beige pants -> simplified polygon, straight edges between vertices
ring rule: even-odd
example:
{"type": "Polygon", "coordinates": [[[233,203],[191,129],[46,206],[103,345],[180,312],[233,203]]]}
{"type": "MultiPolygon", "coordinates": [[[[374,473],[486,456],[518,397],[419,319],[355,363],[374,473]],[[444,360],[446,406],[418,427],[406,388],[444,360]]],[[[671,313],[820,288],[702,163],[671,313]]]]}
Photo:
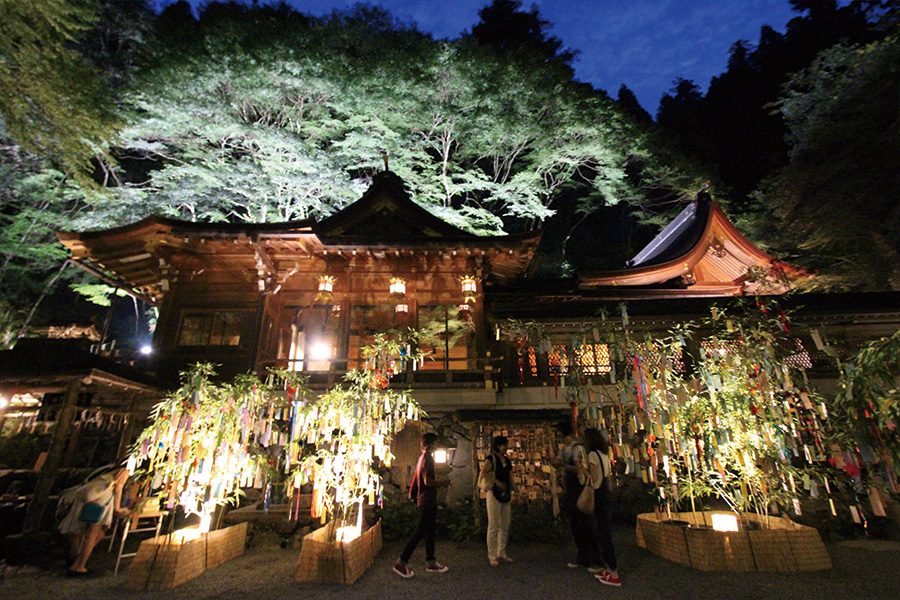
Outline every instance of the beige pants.
{"type": "Polygon", "coordinates": [[[507,545],[511,516],[511,502],[503,503],[497,500],[491,492],[487,492],[487,513],[488,517],[487,538],[487,545],[489,560],[497,560],[498,558],[507,556],[507,545]]]}

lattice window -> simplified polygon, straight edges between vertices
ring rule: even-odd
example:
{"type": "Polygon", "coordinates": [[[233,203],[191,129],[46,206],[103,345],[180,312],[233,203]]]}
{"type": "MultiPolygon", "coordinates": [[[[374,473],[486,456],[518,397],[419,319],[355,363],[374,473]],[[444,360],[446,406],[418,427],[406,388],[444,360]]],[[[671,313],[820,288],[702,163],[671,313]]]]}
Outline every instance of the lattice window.
{"type": "Polygon", "coordinates": [[[577,364],[585,375],[590,375],[604,374],[611,372],[609,348],[607,344],[583,344],[575,348],[575,359],[577,364]]]}
{"type": "Polygon", "coordinates": [[[650,350],[646,343],[637,343],[636,346],[637,353],[640,357],[644,369],[658,370],[662,366],[663,358],[661,354],[656,350],[650,350]]]}
{"type": "Polygon", "coordinates": [[[789,353],[792,349],[794,352],[785,358],[785,363],[794,368],[810,369],[813,367],[811,355],[806,350],[800,338],[794,338],[786,343],[790,346],[786,349],[789,353]]]}
{"type": "Polygon", "coordinates": [[[550,374],[566,374],[568,371],[568,357],[565,345],[554,345],[548,355],[548,365],[550,374]]]}
{"type": "Polygon", "coordinates": [[[705,340],[701,342],[701,350],[706,358],[723,359],[727,356],[736,354],[735,346],[734,342],[725,341],[721,340],[717,341],[705,340]]]}
{"type": "Polygon", "coordinates": [[[208,311],[186,311],[182,316],[178,338],[178,346],[239,346],[245,317],[248,314],[244,311],[210,310],[208,311]]]}
{"type": "Polygon", "coordinates": [[[527,350],[527,360],[528,364],[527,369],[528,374],[532,377],[538,377],[538,372],[537,355],[535,347],[529,346],[527,350]]]}

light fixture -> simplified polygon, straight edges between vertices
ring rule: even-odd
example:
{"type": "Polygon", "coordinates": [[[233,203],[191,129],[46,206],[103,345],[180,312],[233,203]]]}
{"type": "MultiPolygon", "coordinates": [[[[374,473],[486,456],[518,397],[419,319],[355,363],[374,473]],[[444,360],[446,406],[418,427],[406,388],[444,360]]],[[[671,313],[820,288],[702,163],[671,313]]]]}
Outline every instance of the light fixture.
{"type": "Polygon", "coordinates": [[[171,535],[170,539],[173,544],[183,544],[200,538],[202,532],[197,528],[185,528],[174,531],[171,535]]]}
{"type": "Polygon", "coordinates": [[[728,514],[713,514],[712,519],[713,529],[716,531],[730,531],[734,532],[738,531],[738,524],[736,516],[728,514]]]}
{"type": "Polygon", "coordinates": [[[336,529],[335,533],[336,541],[347,543],[359,537],[361,533],[361,526],[345,526],[336,529]]]}
{"type": "Polygon", "coordinates": [[[400,302],[405,299],[406,293],[406,280],[399,277],[391,277],[389,290],[391,296],[395,301],[400,302]]]}
{"type": "Polygon", "coordinates": [[[458,310],[461,311],[468,311],[471,309],[470,308],[469,304],[462,304],[458,305],[458,310]]]}
{"type": "Polygon", "coordinates": [[[331,350],[328,344],[324,342],[317,342],[311,347],[310,351],[311,359],[317,361],[321,361],[328,360],[331,356],[331,350]]]}
{"type": "Polygon", "coordinates": [[[397,304],[395,307],[395,311],[398,313],[408,313],[408,305],[406,304],[397,304]]]}
{"type": "Polygon", "coordinates": [[[198,529],[200,533],[208,533],[210,529],[212,515],[208,514],[201,514],[200,521],[198,529]]]}
{"type": "Polygon", "coordinates": [[[445,449],[436,449],[434,452],[434,460],[436,464],[446,464],[448,457],[448,451],[445,449]]]}
{"type": "Polygon", "coordinates": [[[141,354],[146,356],[152,354],[153,351],[152,346],[148,345],[143,345],[140,349],[141,354]]]}
{"type": "Polygon", "coordinates": [[[336,278],[330,275],[323,275],[318,277],[318,285],[316,299],[316,303],[329,304],[333,303],[334,298],[333,289],[336,278]]]}
{"type": "Polygon", "coordinates": [[[479,280],[477,277],[470,275],[465,275],[459,279],[464,300],[464,303],[474,303],[476,299],[477,287],[479,280]]]}

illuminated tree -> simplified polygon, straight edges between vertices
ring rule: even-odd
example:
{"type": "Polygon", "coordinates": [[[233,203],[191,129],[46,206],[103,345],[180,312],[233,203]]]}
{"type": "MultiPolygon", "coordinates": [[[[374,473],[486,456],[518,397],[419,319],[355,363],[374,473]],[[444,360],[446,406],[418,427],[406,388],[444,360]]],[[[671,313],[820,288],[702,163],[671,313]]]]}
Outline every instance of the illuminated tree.
{"type": "Polygon", "coordinates": [[[215,507],[238,501],[242,487],[259,487],[261,482],[269,483],[276,471],[273,467],[280,458],[277,454],[288,442],[289,429],[296,420],[296,414],[291,412],[293,400],[303,397],[307,392],[301,380],[287,372],[274,373],[264,382],[253,376],[240,376],[231,384],[216,383],[213,379],[215,372],[210,364],[198,364],[183,375],[182,386],[152,410],[150,417],[151,423],[141,434],[135,443],[129,460],[130,466],[143,476],[148,489],[157,490],[168,507],[182,506],[187,514],[200,515],[200,530],[208,530],[215,507]]]}
{"type": "Polygon", "coordinates": [[[409,420],[419,419],[420,408],[408,394],[388,388],[390,377],[424,355],[409,352],[406,345],[380,334],[372,345],[362,349],[365,367],[347,373],[345,382],[315,398],[296,372],[272,371],[264,382],[252,375],[240,376],[229,384],[214,382],[215,373],[211,365],[199,364],[183,375],[183,385],[152,410],[151,423],[134,443],[129,464],[141,474],[148,489],[157,490],[170,508],[180,504],[187,513],[201,516],[201,530],[210,526],[210,520],[217,506],[238,502],[242,488],[266,486],[266,499],[272,484],[284,481],[286,494],[290,499],[306,482],[314,485],[313,516],[335,524],[330,533],[338,537],[354,516],[361,521],[363,503],[380,503],[382,491],[377,467],[391,465],[391,438],[409,420]]]}
{"type": "Polygon", "coordinates": [[[607,428],[620,461],[654,488],[666,510],[688,500],[692,511],[712,498],[724,501],[735,513],[752,512],[767,516],[773,505],[798,512],[802,483],[813,484],[830,496],[831,486],[844,485],[843,476],[828,465],[838,443],[848,443],[841,424],[830,419],[828,404],[805,380],[803,352],[789,334],[789,319],[776,304],[761,302],[757,305],[747,304],[730,311],[715,307],[703,323],[686,323],[661,336],[632,331],[625,305],[619,307],[620,318],[604,317],[572,335],[564,346],[556,345],[539,324],[511,322],[501,329],[522,348],[532,347],[547,354],[551,369],[556,364],[567,385],[568,400],[581,425],[607,428]],[[603,370],[609,375],[609,385],[590,385],[587,377],[603,370]],[[597,359],[605,354],[607,362],[597,359]]]}
{"type": "Polygon", "coordinates": [[[89,0],[48,0],[36,3],[24,3],[13,0],[3,0],[0,4],[0,116],[7,132],[28,151],[54,161],[83,184],[89,186],[94,162],[98,157],[109,162],[105,147],[115,128],[108,92],[102,79],[72,47],[90,25],[95,15],[96,3],[89,0]]]}

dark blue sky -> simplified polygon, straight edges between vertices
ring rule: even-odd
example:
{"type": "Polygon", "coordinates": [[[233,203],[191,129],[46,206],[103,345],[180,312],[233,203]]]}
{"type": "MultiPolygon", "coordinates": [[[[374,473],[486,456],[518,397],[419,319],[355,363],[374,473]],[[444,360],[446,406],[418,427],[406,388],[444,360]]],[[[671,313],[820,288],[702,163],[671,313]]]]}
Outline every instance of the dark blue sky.
{"type": "MultiPolygon", "coordinates": [[[[534,0],[543,18],[553,24],[551,32],[562,40],[567,47],[580,51],[575,63],[576,77],[616,96],[622,82],[632,89],[643,106],[654,116],[661,96],[672,88],[672,82],[679,77],[691,79],[705,91],[712,77],[725,71],[729,48],[738,40],[758,41],[761,25],[768,24],[781,33],[790,19],[798,15],[790,9],[788,0],[534,0]]],[[[492,0],[374,0],[368,3],[382,6],[403,22],[415,22],[420,30],[429,32],[438,38],[454,38],[478,22],[478,10],[492,0]]],[[[357,0],[287,0],[301,12],[318,16],[353,6],[357,0]]],[[[205,0],[190,0],[193,5],[200,5],[205,0]]],[[[166,0],[156,0],[156,5],[169,4],[166,0]]],[[[528,8],[533,2],[524,0],[523,7],[528,8]]]]}

